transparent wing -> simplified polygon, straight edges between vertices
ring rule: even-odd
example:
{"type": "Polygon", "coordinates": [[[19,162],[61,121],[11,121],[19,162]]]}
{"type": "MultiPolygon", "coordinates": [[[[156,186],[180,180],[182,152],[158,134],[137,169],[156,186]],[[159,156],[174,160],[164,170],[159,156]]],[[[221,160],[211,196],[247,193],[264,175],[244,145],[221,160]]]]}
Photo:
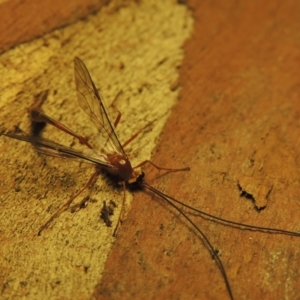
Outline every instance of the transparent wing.
{"type": "Polygon", "coordinates": [[[120,143],[114,128],[110,120],[107,112],[101,97],[93,82],[89,73],[84,63],[76,56],[74,60],[75,74],[75,80],[78,100],[80,106],[90,118],[96,126],[99,132],[98,137],[99,141],[98,142],[101,148],[101,151],[105,153],[118,153],[126,155],[121,144],[120,143]]]}
{"type": "Polygon", "coordinates": [[[69,147],[64,146],[51,140],[40,137],[31,136],[24,133],[18,134],[7,132],[2,134],[11,138],[27,142],[33,144],[39,152],[56,157],[65,158],[70,158],[99,165],[103,167],[112,168],[111,164],[106,160],[106,156],[97,155],[93,156],[92,153],[93,150],[89,149],[85,151],[79,151],[69,147]]]}

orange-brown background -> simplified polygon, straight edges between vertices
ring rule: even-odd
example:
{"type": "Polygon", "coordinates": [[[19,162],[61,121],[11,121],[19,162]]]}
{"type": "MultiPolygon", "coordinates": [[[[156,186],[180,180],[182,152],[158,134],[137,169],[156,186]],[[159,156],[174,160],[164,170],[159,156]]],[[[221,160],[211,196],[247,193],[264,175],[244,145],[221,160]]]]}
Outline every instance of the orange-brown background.
{"type": "MultiPolygon", "coordinates": [[[[224,218],[256,225],[281,228],[294,231],[299,230],[299,143],[300,87],[299,83],[300,5],[298,1],[201,1],[191,0],[186,3],[193,12],[195,21],[193,37],[185,45],[185,56],[180,72],[181,100],[174,109],[157,146],[153,161],[159,165],[178,167],[178,161],[191,167],[191,171],[155,178],[156,173],[148,168],[147,181],[184,202],[224,218]],[[258,214],[251,201],[239,196],[238,183],[247,191],[252,191],[267,206],[258,214]]],[[[103,279],[95,289],[94,296],[98,298],[130,299],[164,298],[171,299],[223,299],[228,297],[222,277],[213,260],[189,226],[156,197],[138,193],[135,198],[130,212],[120,231],[106,265],[103,279]]],[[[196,218],[197,222],[217,249],[224,264],[236,299],[297,299],[299,295],[299,277],[300,240],[291,237],[238,230],[212,223],[196,218]]],[[[57,20],[58,27],[74,19],[74,12],[71,8],[63,20],[57,20]]],[[[13,24],[32,12],[24,10],[15,21],[10,9],[6,13],[13,24]]],[[[4,36],[15,34],[2,29],[0,49],[8,49],[4,36]]],[[[85,10],[91,4],[86,0],[79,9],[85,10]]],[[[1,9],[6,9],[13,1],[0,4],[1,9]]],[[[42,30],[38,35],[48,30],[42,30]]]]}

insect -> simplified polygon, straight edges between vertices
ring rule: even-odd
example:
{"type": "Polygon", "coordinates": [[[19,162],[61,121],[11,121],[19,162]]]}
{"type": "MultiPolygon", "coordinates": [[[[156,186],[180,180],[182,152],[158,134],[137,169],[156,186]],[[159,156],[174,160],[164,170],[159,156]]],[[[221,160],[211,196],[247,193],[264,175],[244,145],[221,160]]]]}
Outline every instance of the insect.
{"type": "MultiPolygon", "coordinates": [[[[115,236],[122,219],[122,209],[124,205],[126,185],[135,185],[141,190],[147,190],[157,195],[182,215],[198,234],[218,266],[225,283],[230,299],[235,299],[224,267],[218,253],[204,233],[183,209],[190,210],[193,214],[201,215],[211,220],[234,227],[271,233],[283,234],[300,237],[300,233],[292,232],[279,229],[261,227],[238,223],[217,217],[190,206],[158,190],[147,183],[144,179],[144,174],[140,168],[148,163],[157,169],[169,172],[186,171],[190,170],[189,168],[175,169],[164,168],[160,167],[148,160],[142,162],[136,166],[132,166],[124,148],[127,145],[137,137],[137,134],[134,135],[122,145],[115,130],[121,118],[120,112],[113,123],[109,116],[101,96],[96,87],[85,65],[77,56],[74,60],[75,70],[75,80],[79,104],[83,110],[90,118],[98,130],[97,144],[100,148],[95,148],[88,139],[74,132],[61,123],[44,114],[38,104],[30,108],[30,115],[33,122],[44,123],[54,126],[79,140],[81,144],[86,146],[88,150],[80,151],[64,146],[51,140],[35,135],[28,135],[21,131],[13,132],[4,132],[3,135],[12,138],[27,142],[33,144],[39,152],[57,157],[78,159],[95,164],[95,170],[84,187],[75,194],[71,196],[67,202],[61,206],[39,230],[38,235],[40,235],[59,214],[68,209],[72,202],[86,189],[93,185],[97,177],[103,170],[115,176],[119,179],[119,183],[123,188],[123,200],[120,213],[114,231],[115,236]]],[[[110,225],[109,215],[110,215],[105,203],[104,212],[104,220],[110,225]]],[[[87,199],[85,198],[79,205],[80,208],[87,199]]]]}

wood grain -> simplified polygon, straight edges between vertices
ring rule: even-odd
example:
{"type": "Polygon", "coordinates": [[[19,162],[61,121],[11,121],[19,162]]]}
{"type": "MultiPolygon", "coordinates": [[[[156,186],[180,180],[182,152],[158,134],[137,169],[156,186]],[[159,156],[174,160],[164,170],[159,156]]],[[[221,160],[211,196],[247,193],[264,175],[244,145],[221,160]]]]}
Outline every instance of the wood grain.
{"type": "MultiPolygon", "coordinates": [[[[300,89],[299,52],[300,4],[295,1],[230,1],[203,1],[189,0],[189,5],[195,20],[193,37],[185,45],[185,58],[180,71],[181,98],[167,123],[152,160],[157,164],[170,167],[190,166],[192,171],[155,178],[157,172],[147,169],[149,183],[188,204],[220,217],[257,226],[274,227],[299,232],[299,177],[299,143],[300,89]],[[252,196],[253,201],[241,196],[239,187],[252,196]],[[256,211],[257,206],[264,207],[261,211],[256,211]]],[[[198,236],[178,213],[174,212],[156,196],[139,193],[135,196],[130,214],[120,230],[119,235],[107,262],[103,278],[95,290],[94,299],[225,299],[229,297],[219,270],[198,236]]],[[[195,217],[194,219],[217,249],[225,267],[235,299],[298,299],[300,294],[299,282],[300,239],[286,236],[241,230],[223,226],[195,217]]]]}
{"type": "Polygon", "coordinates": [[[1,16],[0,29],[0,54],[21,43],[30,41],[35,38],[39,37],[55,29],[72,23],[81,18],[85,17],[89,14],[95,12],[105,5],[109,0],[73,0],[65,2],[47,0],[43,1],[29,0],[10,0],[0,2],[0,12],[1,16]]]}

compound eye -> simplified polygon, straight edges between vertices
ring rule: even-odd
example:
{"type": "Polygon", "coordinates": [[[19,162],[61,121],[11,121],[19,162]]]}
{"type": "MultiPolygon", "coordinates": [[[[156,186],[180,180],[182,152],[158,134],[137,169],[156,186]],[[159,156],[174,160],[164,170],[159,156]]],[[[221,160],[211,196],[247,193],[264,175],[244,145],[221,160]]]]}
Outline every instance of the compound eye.
{"type": "Polygon", "coordinates": [[[143,180],[145,176],[145,174],[146,173],[142,172],[137,176],[136,182],[141,183],[143,180]]]}

